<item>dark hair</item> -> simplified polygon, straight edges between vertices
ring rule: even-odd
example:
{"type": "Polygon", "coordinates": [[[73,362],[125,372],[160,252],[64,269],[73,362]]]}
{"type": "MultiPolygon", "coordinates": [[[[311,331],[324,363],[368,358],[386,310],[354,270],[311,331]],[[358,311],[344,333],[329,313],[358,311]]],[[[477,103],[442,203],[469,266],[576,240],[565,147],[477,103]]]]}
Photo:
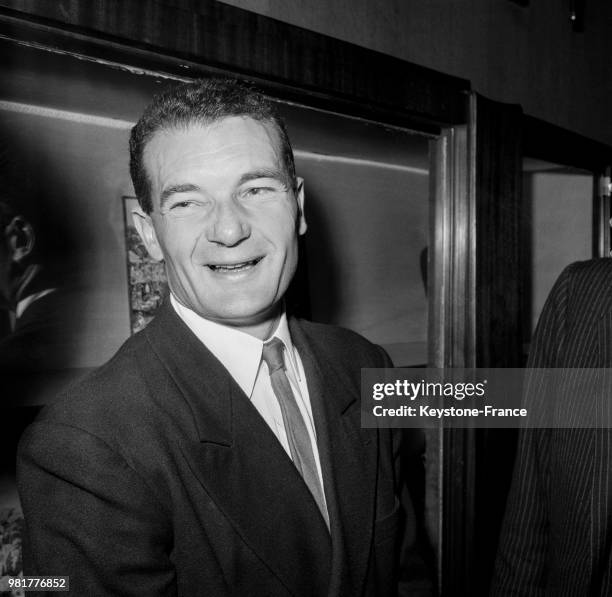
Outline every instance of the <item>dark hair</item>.
{"type": "Polygon", "coordinates": [[[196,123],[209,124],[231,116],[242,116],[273,124],[278,133],[280,142],[280,153],[289,183],[295,192],[297,185],[293,153],[286,129],[272,102],[248,84],[232,79],[208,78],[180,84],[156,96],[146,109],[136,125],[132,128],[129,145],[130,149],[130,173],[137,198],[142,209],[148,214],[152,211],[153,205],[150,193],[150,182],[143,161],[145,147],[156,132],[196,123]]]}

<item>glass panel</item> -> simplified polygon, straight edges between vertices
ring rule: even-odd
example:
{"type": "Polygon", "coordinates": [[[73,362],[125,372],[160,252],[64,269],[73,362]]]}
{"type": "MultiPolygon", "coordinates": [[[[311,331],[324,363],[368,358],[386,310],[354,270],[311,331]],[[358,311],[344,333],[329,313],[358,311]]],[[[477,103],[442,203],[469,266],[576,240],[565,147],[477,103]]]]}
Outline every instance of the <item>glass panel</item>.
{"type": "MultiPolygon", "coordinates": [[[[413,365],[426,363],[427,302],[425,288],[428,235],[429,157],[427,136],[282,102],[280,109],[286,120],[295,151],[298,173],[306,180],[306,214],[310,225],[305,241],[310,310],[313,320],[346,326],[383,345],[398,365],[413,365]]],[[[1,70],[0,123],[4,137],[25,156],[26,170],[37,172],[37,186],[50,212],[61,213],[74,262],[70,265],[79,294],[77,301],[84,317],[72,326],[81,330],[63,366],[70,368],[94,367],[108,359],[130,332],[126,281],[123,197],[133,195],[127,168],[127,139],[131,125],[151,96],[170,82],[162,77],[35,49],[3,43],[1,70]]]]}
{"type": "Polygon", "coordinates": [[[525,271],[525,338],[530,338],[534,330],[546,299],[554,283],[563,269],[574,261],[592,258],[593,236],[593,173],[539,160],[525,158],[523,164],[523,177],[525,261],[528,266],[525,271]]]}
{"type": "Polygon", "coordinates": [[[284,105],[282,109],[294,146],[298,174],[304,178],[306,194],[305,211],[309,226],[305,242],[311,316],[313,320],[348,327],[386,348],[396,365],[407,366],[424,365],[427,361],[427,319],[426,272],[429,207],[429,168],[428,137],[418,134],[302,107],[284,105]]]}
{"type": "Polygon", "coordinates": [[[64,308],[55,310],[39,352],[54,356],[52,364],[47,360],[44,369],[53,369],[57,384],[45,382],[34,402],[44,401],[55,393],[69,371],[75,372],[100,365],[112,356],[129,334],[128,296],[122,195],[134,195],[128,169],[128,135],[136,116],[163,81],[154,77],[137,75],[130,71],[37,49],[16,46],[5,41],[0,48],[0,129],[5,149],[10,148],[9,164],[23,180],[19,202],[38,225],[36,247],[42,261],[40,274],[46,286],[62,293],[64,308]],[[50,329],[63,331],[52,336],[50,329]]]}
{"type": "MultiPolygon", "coordinates": [[[[58,242],[52,251],[41,251],[46,271],[52,273],[43,290],[68,293],[62,309],[46,314],[57,333],[35,348],[54,357],[51,368],[28,378],[28,391],[20,379],[10,389],[3,380],[3,405],[39,405],[53,399],[63,385],[108,360],[130,333],[130,315],[134,326],[134,288],[155,299],[152,281],[162,284],[158,277],[141,280],[149,265],[139,258],[140,247],[133,246],[129,220],[124,212],[134,193],[128,171],[128,139],[130,127],[154,94],[171,82],[163,76],[13,44],[0,39],[0,137],[10,162],[19,164],[23,208],[28,203],[46,235],[58,242]],[[137,280],[128,280],[128,262],[137,280]]],[[[427,358],[427,318],[426,273],[429,219],[429,137],[419,134],[284,103],[279,106],[286,119],[295,150],[298,174],[306,180],[306,216],[310,226],[304,244],[303,277],[313,320],[345,326],[384,346],[398,366],[425,365],[427,358]]],[[[1,446],[5,457],[0,464],[0,517],[20,517],[14,486],[14,451],[18,435],[37,409],[20,408],[5,417],[14,431],[1,446]]],[[[415,444],[410,449],[417,453],[423,446],[415,444]]]]}

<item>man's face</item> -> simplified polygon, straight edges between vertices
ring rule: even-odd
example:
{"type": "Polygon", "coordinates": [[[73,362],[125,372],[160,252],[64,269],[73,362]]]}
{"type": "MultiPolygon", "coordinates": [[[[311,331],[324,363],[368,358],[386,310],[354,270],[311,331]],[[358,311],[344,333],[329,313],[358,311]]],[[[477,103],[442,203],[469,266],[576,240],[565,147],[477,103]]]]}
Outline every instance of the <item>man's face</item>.
{"type": "Polygon", "coordinates": [[[242,117],[229,117],[208,125],[196,124],[157,132],[145,147],[144,164],[150,181],[153,210],[149,217],[142,214],[134,220],[152,258],[165,260],[170,289],[180,302],[203,317],[227,325],[250,328],[272,320],[295,271],[297,263],[297,237],[307,229],[303,216],[303,192],[301,180],[296,194],[292,191],[280,157],[278,135],[272,124],[242,117]]]}

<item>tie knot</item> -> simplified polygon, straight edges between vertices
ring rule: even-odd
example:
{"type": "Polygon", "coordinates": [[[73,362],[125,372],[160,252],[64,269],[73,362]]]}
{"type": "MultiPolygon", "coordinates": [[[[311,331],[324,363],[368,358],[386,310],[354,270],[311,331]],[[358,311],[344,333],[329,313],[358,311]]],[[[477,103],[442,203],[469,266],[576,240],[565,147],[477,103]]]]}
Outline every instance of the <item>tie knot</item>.
{"type": "Polygon", "coordinates": [[[270,374],[279,369],[284,369],[285,366],[284,361],[283,350],[284,346],[282,341],[278,338],[274,338],[267,342],[263,346],[262,357],[265,363],[267,364],[270,374]]]}

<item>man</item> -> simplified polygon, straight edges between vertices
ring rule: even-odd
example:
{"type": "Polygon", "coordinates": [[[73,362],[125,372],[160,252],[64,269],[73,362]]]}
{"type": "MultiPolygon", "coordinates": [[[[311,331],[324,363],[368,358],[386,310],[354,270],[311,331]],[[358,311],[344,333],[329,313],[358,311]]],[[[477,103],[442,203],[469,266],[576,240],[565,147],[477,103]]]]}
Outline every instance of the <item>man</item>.
{"type": "Polygon", "coordinates": [[[409,499],[402,513],[399,503],[398,437],[388,431],[361,430],[359,407],[360,368],[390,365],[383,351],[349,331],[294,320],[284,312],[283,297],[297,266],[297,237],[305,232],[303,181],[297,178],[286,130],[268,101],[239,82],[213,79],[182,85],[156,98],[131,132],[131,175],[141,207],[134,222],[151,257],[165,262],[171,295],[147,329],[130,339],[107,365],[68,392],[61,402],[44,412],[21,441],[19,484],[26,518],[25,573],[68,576],[77,595],[259,595],[263,596],[394,595],[398,590],[400,524],[406,532],[402,540],[410,575],[403,587],[413,594],[429,594],[414,547],[416,526],[409,499]]]}
{"type": "MultiPolygon", "coordinates": [[[[0,368],[4,370],[21,371],[31,371],[48,366],[48,358],[57,358],[57,351],[51,351],[48,355],[40,354],[40,335],[48,331],[50,320],[46,306],[51,305],[50,296],[58,290],[49,279],[38,256],[37,236],[30,220],[21,213],[15,210],[11,202],[0,199],[0,303],[1,307],[0,368]],[[34,325],[41,320],[42,314],[46,324],[34,325]],[[33,317],[32,313],[38,313],[39,317],[33,317]]],[[[62,338],[60,332],[57,339],[62,338]]]]}
{"type": "MultiPolygon", "coordinates": [[[[537,369],[558,368],[557,375],[566,380],[553,390],[537,370],[533,373],[527,396],[529,406],[546,419],[541,428],[528,430],[522,435],[498,553],[492,596],[579,596],[612,594],[612,434],[606,428],[551,428],[550,422],[561,416],[566,421],[587,420],[589,415],[609,418],[612,395],[609,375],[602,375],[600,370],[612,367],[612,258],[572,264],[563,273],[554,287],[543,310],[533,342],[528,366],[537,369]],[[579,369],[598,369],[592,373],[595,384],[584,384],[584,375],[571,387],[572,370],[579,369]]],[[[609,424],[602,418],[602,427],[609,424]]]]}
{"type": "Polygon", "coordinates": [[[60,381],[60,372],[70,367],[77,341],[82,305],[68,280],[71,274],[71,249],[44,200],[37,184],[30,180],[28,166],[13,152],[2,146],[0,150],[0,178],[2,185],[0,192],[0,376],[3,382],[0,391],[0,407],[40,403],[46,386],[60,381]]]}

